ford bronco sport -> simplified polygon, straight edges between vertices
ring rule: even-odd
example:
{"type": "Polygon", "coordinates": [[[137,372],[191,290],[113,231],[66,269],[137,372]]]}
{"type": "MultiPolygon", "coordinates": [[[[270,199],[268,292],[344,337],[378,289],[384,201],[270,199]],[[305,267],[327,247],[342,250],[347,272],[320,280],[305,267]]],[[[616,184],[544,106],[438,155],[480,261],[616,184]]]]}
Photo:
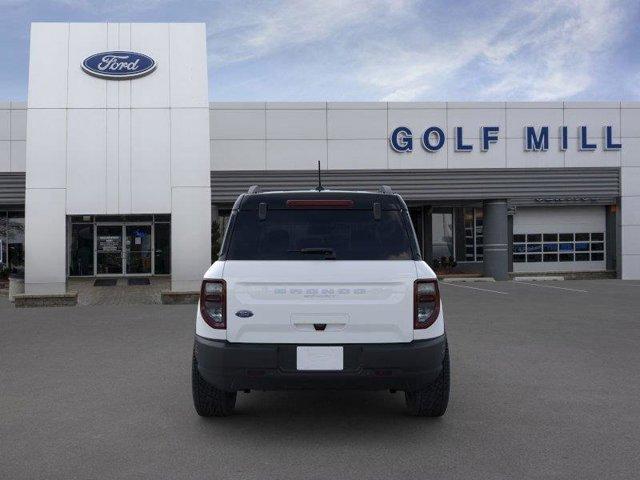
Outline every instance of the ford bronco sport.
{"type": "Polygon", "coordinates": [[[331,191],[262,192],[255,186],[235,201],[224,237],[219,258],[207,271],[203,280],[197,313],[192,369],[192,390],[195,409],[201,416],[227,416],[234,410],[237,391],[293,389],[356,389],[404,391],[408,411],[415,416],[442,416],[446,410],[449,394],[449,355],[437,279],[434,273],[422,259],[407,207],[402,198],[384,186],[377,192],[331,191]]]}

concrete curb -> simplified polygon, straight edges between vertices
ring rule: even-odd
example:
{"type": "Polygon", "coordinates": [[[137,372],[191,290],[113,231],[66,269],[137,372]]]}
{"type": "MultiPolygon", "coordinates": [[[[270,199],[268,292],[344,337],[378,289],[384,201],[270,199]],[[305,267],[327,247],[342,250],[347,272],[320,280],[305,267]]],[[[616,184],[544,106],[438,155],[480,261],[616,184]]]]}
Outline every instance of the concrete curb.
{"type": "Polygon", "coordinates": [[[193,304],[197,304],[199,300],[200,292],[196,291],[179,292],[171,291],[164,291],[160,293],[161,299],[161,303],[165,305],[174,305],[193,304]]]}
{"type": "Polygon", "coordinates": [[[76,306],[78,302],[78,292],[73,291],[62,294],[45,294],[41,295],[27,294],[16,294],[14,304],[16,308],[47,307],[55,307],[76,306]]]}
{"type": "Polygon", "coordinates": [[[476,283],[475,282],[483,283],[490,282],[495,282],[495,279],[492,277],[448,277],[444,276],[439,278],[441,280],[449,283],[466,282],[476,283]]]}
{"type": "Polygon", "coordinates": [[[519,277],[514,277],[513,281],[563,281],[566,279],[562,276],[517,276],[519,277]]]}
{"type": "Polygon", "coordinates": [[[510,272],[509,275],[512,280],[517,277],[528,276],[533,276],[538,277],[549,276],[556,277],[560,276],[567,280],[582,280],[605,279],[614,279],[618,277],[615,271],[608,270],[606,271],[569,271],[565,272],[561,271],[549,272],[510,272]]]}

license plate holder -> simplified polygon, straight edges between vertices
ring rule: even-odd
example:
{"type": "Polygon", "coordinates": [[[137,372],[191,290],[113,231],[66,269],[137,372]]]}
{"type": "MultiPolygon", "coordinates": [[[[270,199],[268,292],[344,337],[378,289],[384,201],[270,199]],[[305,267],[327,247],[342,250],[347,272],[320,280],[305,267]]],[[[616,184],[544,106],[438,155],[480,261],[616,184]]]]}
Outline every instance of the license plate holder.
{"type": "Polygon", "coordinates": [[[296,362],[298,371],[342,371],[344,368],[344,350],[342,346],[298,346],[296,353],[296,362]]]}

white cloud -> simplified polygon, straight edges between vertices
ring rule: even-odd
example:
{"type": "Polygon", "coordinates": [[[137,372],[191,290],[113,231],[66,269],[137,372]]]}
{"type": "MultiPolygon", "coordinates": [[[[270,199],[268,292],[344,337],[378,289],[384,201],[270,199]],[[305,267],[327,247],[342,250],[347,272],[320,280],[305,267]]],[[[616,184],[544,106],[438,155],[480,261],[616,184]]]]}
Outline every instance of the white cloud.
{"type": "MultiPolygon", "coordinates": [[[[506,5],[500,10],[507,13],[487,19],[484,24],[475,19],[468,19],[461,27],[467,32],[448,39],[436,38],[425,32],[424,44],[429,45],[428,50],[404,50],[384,69],[380,68],[382,61],[374,55],[362,68],[359,78],[363,84],[378,91],[382,100],[412,100],[442,94],[456,77],[462,77],[460,83],[474,85],[473,97],[479,99],[518,99],[541,100],[560,99],[578,95],[588,89],[593,81],[593,70],[606,53],[606,48],[616,41],[621,31],[624,12],[614,2],[606,0],[575,0],[570,2],[539,1],[528,4],[525,9],[518,9],[516,5],[506,5]]],[[[466,92],[458,92],[463,99],[466,92]]],[[[386,58],[393,53],[388,51],[386,58]]]]}
{"type": "MultiPolygon", "coordinates": [[[[257,87],[261,96],[284,99],[312,99],[445,100],[490,99],[551,100],[594,95],[602,85],[618,85],[638,97],[636,59],[630,59],[623,75],[613,80],[606,77],[603,66],[612,64],[622,40],[634,37],[633,22],[640,9],[635,0],[556,0],[491,0],[459,2],[444,0],[259,0],[237,2],[226,0],[192,3],[179,0],[52,0],[53,5],[63,5],[83,20],[109,18],[116,14],[166,21],[175,12],[179,18],[208,21],[209,65],[217,71],[212,76],[212,90],[233,97],[252,98],[257,87]],[[253,90],[239,94],[236,86],[249,84],[253,90]]],[[[35,5],[25,0],[0,0],[7,11],[16,11],[15,6],[35,5]]]]}
{"type": "Polygon", "coordinates": [[[554,8],[546,2],[540,2],[539,15],[532,27],[526,27],[513,39],[504,39],[516,47],[513,53],[521,53],[517,56],[505,56],[496,66],[494,74],[497,79],[487,90],[488,95],[505,97],[524,96],[532,100],[542,100],[559,99],[576,95],[588,89],[594,80],[594,70],[600,60],[608,53],[607,48],[613,45],[622,29],[623,11],[610,1],[590,1],[572,1],[569,8],[554,8]],[[529,53],[524,55],[523,49],[527,49],[529,53]]]}
{"type": "Polygon", "coordinates": [[[407,0],[369,0],[312,2],[296,0],[285,2],[274,2],[218,12],[208,26],[211,66],[220,68],[239,63],[256,61],[287,52],[299,53],[294,68],[307,70],[315,82],[319,71],[326,83],[357,84],[362,91],[379,100],[449,99],[512,99],[549,100],[578,96],[594,85],[595,70],[607,55],[607,49],[619,39],[626,18],[624,8],[615,0],[572,0],[566,1],[536,0],[525,3],[515,0],[494,5],[473,3],[442,6],[439,2],[418,2],[407,0]]]}
{"type": "Polygon", "coordinates": [[[216,65],[222,65],[260,58],[278,51],[325,40],[330,40],[332,36],[349,29],[372,24],[401,14],[406,4],[413,3],[408,0],[357,0],[346,2],[342,0],[325,0],[318,2],[295,0],[282,2],[263,2],[242,8],[227,9],[221,12],[216,12],[214,19],[208,25],[212,62],[216,65]]]}
{"type": "MultiPolygon", "coordinates": [[[[83,11],[89,11],[100,14],[119,13],[124,12],[134,12],[147,11],[161,7],[176,1],[174,0],[106,0],[49,0],[50,5],[60,5],[74,10],[83,11]]],[[[6,4],[15,6],[20,5],[34,5],[33,0],[0,0],[0,6],[6,4]]]]}

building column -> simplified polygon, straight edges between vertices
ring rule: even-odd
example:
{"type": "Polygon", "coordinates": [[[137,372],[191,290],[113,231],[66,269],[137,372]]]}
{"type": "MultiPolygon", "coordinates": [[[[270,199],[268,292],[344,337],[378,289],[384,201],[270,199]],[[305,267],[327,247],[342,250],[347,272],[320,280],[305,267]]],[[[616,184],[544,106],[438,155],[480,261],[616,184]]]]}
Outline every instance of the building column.
{"type": "Polygon", "coordinates": [[[210,187],[173,187],[172,192],[171,241],[171,290],[176,292],[193,291],[198,291],[202,282],[203,275],[211,264],[211,200],[210,187]]]}
{"type": "Polygon", "coordinates": [[[637,162],[637,158],[631,156],[626,164],[635,166],[622,166],[621,171],[621,200],[619,219],[620,219],[619,242],[621,251],[620,260],[617,266],[621,278],[625,280],[640,280],[640,163],[630,163],[635,160],[637,162]]]}
{"type": "Polygon", "coordinates": [[[422,252],[423,260],[428,263],[432,265],[433,255],[432,223],[432,206],[424,206],[422,210],[423,237],[422,240],[422,252]]]}
{"type": "Polygon", "coordinates": [[[496,280],[506,280],[509,278],[508,273],[509,258],[508,251],[508,227],[507,204],[506,200],[492,200],[484,202],[483,206],[484,212],[483,229],[484,275],[488,277],[492,277],[496,280]]]}
{"type": "Polygon", "coordinates": [[[605,242],[606,250],[605,254],[606,260],[606,267],[607,271],[620,271],[617,267],[617,254],[618,250],[617,243],[617,205],[605,206],[606,212],[606,225],[605,242]]]}
{"type": "Polygon", "coordinates": [[[39,295],[66,294],[66,228],[65,201],[65,190],[53,188],[26,188],[25,221],[25,293],[39,295]]]}
{"type": "MultiPolygon", "coordinates": [[[[171,108],[171,261],[171,290],[175,292],[196,292],[200,290],[203,276],[211,265],[211,218],[212,214],[211,195],[211,166],[210,162],[209,117],[208,104],[205,99],[194,108],[171,108]]],[[[188,39],[183,39],[184,55],[193,53],[187,51],[188,39]]],[[[197,42],[205,40],[203,35],[197,42]]],[[[203,43],[199,45],[204,53],[203,43]]],[[[206,69],[204,84],[206,86],[206,69]]]]}
{"type": "Polygon", "coordinates": [[[512,256],[513,248],[513,222],[514,218],[515,210],[511,209],[513,210],[508,210],[507,215],[507,235],[508,239],[507,246],[508,270],[508,272],[513,272],[513,254],[512,256]]]}
{"type": "Polygon", "coordinates": [[[455,248],[454,255],[454,260],[457,262],[464,262],[466,259],[466,238],[464,212],[464,207],[455,207],[453,211],[454,233],[455,237],[454,244],[455,248]]]}

